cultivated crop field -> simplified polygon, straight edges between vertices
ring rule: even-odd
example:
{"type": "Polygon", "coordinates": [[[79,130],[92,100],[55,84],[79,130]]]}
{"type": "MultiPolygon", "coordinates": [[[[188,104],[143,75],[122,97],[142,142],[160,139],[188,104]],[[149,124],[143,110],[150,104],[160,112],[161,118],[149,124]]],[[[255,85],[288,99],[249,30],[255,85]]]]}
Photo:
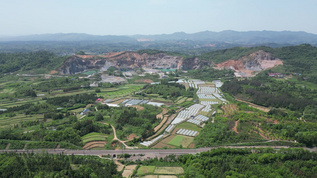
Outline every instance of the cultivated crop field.
{"type": "Polygon", "coordinates": [[[106,91],[102,91],[98,94],[101,95],[106,95],[111,97],[114,96],[121,96],[130,94],[134,92],[140,91],[140,89],[145,85],[137,84],[139,85],[132,84],[128,84],[130,85],[126,85],[122,87],[116,88],[109,90],[108,88],[106,91]]]}
{"type": "Polygon", "coordinates": [[[155,166],[142,166],[138,169],[137,174],[137,176],[140,176],[150,174],[154,174],[155,168],[155,166]]]}
{"type": "Polygon", "coordinates": [[[200,131],[203,129],[199,127],[194,124],[186,122],[184,122],[182,123],[177,125],[177,126],[175,127],[180,129],[181,128],[191,130],[200,132],[200,131]]]}
{"type": "Polygon", "coordinates": [[[15,124],[17,124],[23,121],[33,121],[44,118],[42,114],[38,114],[30,116],[27,116],[23,114],[19,114],[17,115],[12,117],[8,117],[0,118],[0,128],[3,128],[14,125],[15,124]]]}
{"type": "Polygon", "coordinates": [[[99,133],[94,132],[87,134],[83,136],[82,137],[83,143],[85,144],[92,141],[105,141],[107,137],[107,135],[102,133],[99,133]]]}
{"type": "Polygon", "coordinates": [[[181,167],[156,167],[154,173],[157,174],[162,174],[175,175],[182,174],[184,173],[184,169],[181,167]]]}
{"type": "Polygon", "coordinates": [[[170,178],[173,177],[177,177],[177,175],[181,175],[184,174],[184,169],[181,167],[165,167],[147,166],[142,166],[137,170],[137,174],[135,175],[149,178],[166,177],[170,178]]]}

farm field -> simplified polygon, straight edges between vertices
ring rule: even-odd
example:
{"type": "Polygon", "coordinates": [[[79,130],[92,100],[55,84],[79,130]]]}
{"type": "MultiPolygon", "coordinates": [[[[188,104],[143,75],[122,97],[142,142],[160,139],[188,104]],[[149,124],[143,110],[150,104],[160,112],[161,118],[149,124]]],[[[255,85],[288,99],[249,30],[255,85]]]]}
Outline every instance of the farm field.
{"type": "Polygon", "coordinates": [[[94,132],[87,134],[83,136],[82,137],[83,143],[85,144],[92,141],[105,141],[107,137],[107,135],[102,133],[97,133],[94,132]]]}
{"type": "Polygon", "coordinates": [[[39,119],[43,119],[43,115],[42,114],[38,114],[30,116],[27,116],[23,114],[18,114],[18,115],[11,117],[0,118],[0,128],[4,128],[10,126],[12,126],[19,123],[23,121],[34,121],[39,119]]]}
{"type": "Polygon", "coordinates": [[[191,130],[200,132],[200,131],[203,129],[199,127],[194,124],[186,122],[184,122],[182,123],[177,125],[176,128],[181,129],[181,128],[191,130]]]}
{"type": "Polygon", "coordinates": [[[176,148],[175,146],[167,144],[174,139],[176,135],[174,134],[171,135],[165,138],[150,148],[176,148]]]}
{"type": "Polygon", "coordinates": [[[186,148],[193,142],[194,138],[192,137],[183,136],[179,135],[177,135],[167,144],[172,145],[177,147],[182,146],[184,148],[186,148]]]}
{"type": "Polygon", "coordinates": [[[180,175],[184,174],[184,169],[181,167],[167,167],[149,166],[141,166],[137,171],[137,176],[149,178],[169,178],[176,177],[180,175]]]}
{"type": "Polygon", "coordinates": [[[137,174],[135,175],[140,176],[141,176],[149,174],[154,174],[155,168],[155,166],[142,166],[137,170],[137,174]]]}
{"type": "Polygon", "coordinates": [[[115,97],[122,96],[130,94],[134,92],[140,91],[141,89],[144,85],[140,84],[130,84],[126,85],[122,87],[110,89],[105,90],[101,90],[101,92],[97,94],[100,96],[105,96],[106,94],[106,96],[111,98],[115,97]]]}
{"type": "Polygon", "coordinates": [[[154,173],[157,174],[167,174],[171,175],[169,174],[175,175],[182,174],[184,173],[184,169],[181,167],[156,167],[154,173]]]}

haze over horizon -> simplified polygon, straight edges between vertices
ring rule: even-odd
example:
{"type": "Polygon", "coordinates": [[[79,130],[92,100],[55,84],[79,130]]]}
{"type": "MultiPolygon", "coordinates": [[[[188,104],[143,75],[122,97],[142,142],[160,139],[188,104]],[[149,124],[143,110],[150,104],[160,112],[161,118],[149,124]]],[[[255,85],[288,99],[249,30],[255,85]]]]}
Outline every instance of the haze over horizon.
{"type": "Polygon", "coordinates": [[[238,1],[232,0],[223,1],[219,0],[175,0],[171,1],[165,0],[142,0],[134,1],[120,0],[116,1],[104,0],[95,0],[91,1],[77,0],[61,1],[63,0],[45,1],[36,0],[22,1],[14,0],[8,1],[4,0],[0,0],[0,21],[2,28],[0,28],[0,36],[20,36],[36,34],[75,33],[82,33],[96,35],[133,35],[140,34],[144,35],[167,34],[171,34],[176,32],[195,33],[207,30],[217,32],[226,30],[243,31],[303,31],[310,33],[317,34],[317,23],[314,23],[317,12],[314,7],[317,7],[317,1],[311,0],[300,1],[292,0],[281,0],[277,1],[269,0],[265,1],[243,0],[238,1]]]}

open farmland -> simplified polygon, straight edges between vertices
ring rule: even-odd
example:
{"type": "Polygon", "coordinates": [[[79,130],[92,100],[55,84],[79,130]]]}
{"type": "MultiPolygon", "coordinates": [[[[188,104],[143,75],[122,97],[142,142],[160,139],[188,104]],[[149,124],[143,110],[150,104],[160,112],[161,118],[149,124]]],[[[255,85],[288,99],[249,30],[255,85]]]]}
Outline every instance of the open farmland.
{"type": "Polygon", "coordinates": [[[30,116],[29,116],[22,114],[18,114],[18,115],[11,117],[0,118],[0,128],[4,128],[10,126],[12,126],[21,122],[31,121],[35,121],[39,119],[43,119],[43,115],[42,114],[38,114],[30,116]]]}
{"type": "Polygon", "coordinates": [[[141,166],[137,171],[137,176],[147,177],[152,178],[152,177],[155,178],[159,177],[160,178],[167,178],[176,177],[180,175],[184,174],[184,169],[181,167],[167,167],[149,166],[141,166]]]}
{"type": "Polygon", "coordinates": [[[155,166],[142,166],[137,170],[137,174],[135,175],[140,176],[146,175],[153,174],[154,174],[155,168],[155,166]]]}
{"type": "Polygon", "coordinates": [[[83,136],[82,137],[83,143],[85,144],[92,141],[105,141],[107,137],[107,135],[102,133],[97,133],[94,132],[87,134],[83,136]]]}
{"type": "Polygon", "coordinates": [[[177,175],[182,174],[184,173],[184,169],[181,167],[156,167],[154,172],[155,174],[172,175],[177,175]]]}
{"type": "Polygon", "coordinates": [[[193,137],[189,137],[177,135],[178,136],[176,136],[167,144],[172,145],[178,147],[182,146],[183,148],[187,148],[193,141],[194,138],[193,137]]]}

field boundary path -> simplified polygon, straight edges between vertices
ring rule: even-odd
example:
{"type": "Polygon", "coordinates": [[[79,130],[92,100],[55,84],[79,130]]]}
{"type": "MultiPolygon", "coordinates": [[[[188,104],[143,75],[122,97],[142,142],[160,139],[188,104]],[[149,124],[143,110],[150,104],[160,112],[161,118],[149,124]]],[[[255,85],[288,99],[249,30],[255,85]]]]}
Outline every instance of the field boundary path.
{"type": "Polygon", "coordinates": [[[271,109],[263,106],[257,105],[253,103],[239,99],[235,97],[235,100],[248,104],[249,106],[260,110],[265,112],[269,112],[270,110],[271,109]]]}
{"type": "Polygon", "coordinates": [[[118,141],[124,145],[126,149],[136,149],[139,147],[131,147],[127,145],[126,145],[125,141],[126,142],[131,140],[123,141],[117,138],[116,131],[116,129],[114,128],[115,127],[110,124],[106,123],[103,124],[110,125],[111,126],[113,131],[114,135],[113,141],[117,140],[118,141]]]}

